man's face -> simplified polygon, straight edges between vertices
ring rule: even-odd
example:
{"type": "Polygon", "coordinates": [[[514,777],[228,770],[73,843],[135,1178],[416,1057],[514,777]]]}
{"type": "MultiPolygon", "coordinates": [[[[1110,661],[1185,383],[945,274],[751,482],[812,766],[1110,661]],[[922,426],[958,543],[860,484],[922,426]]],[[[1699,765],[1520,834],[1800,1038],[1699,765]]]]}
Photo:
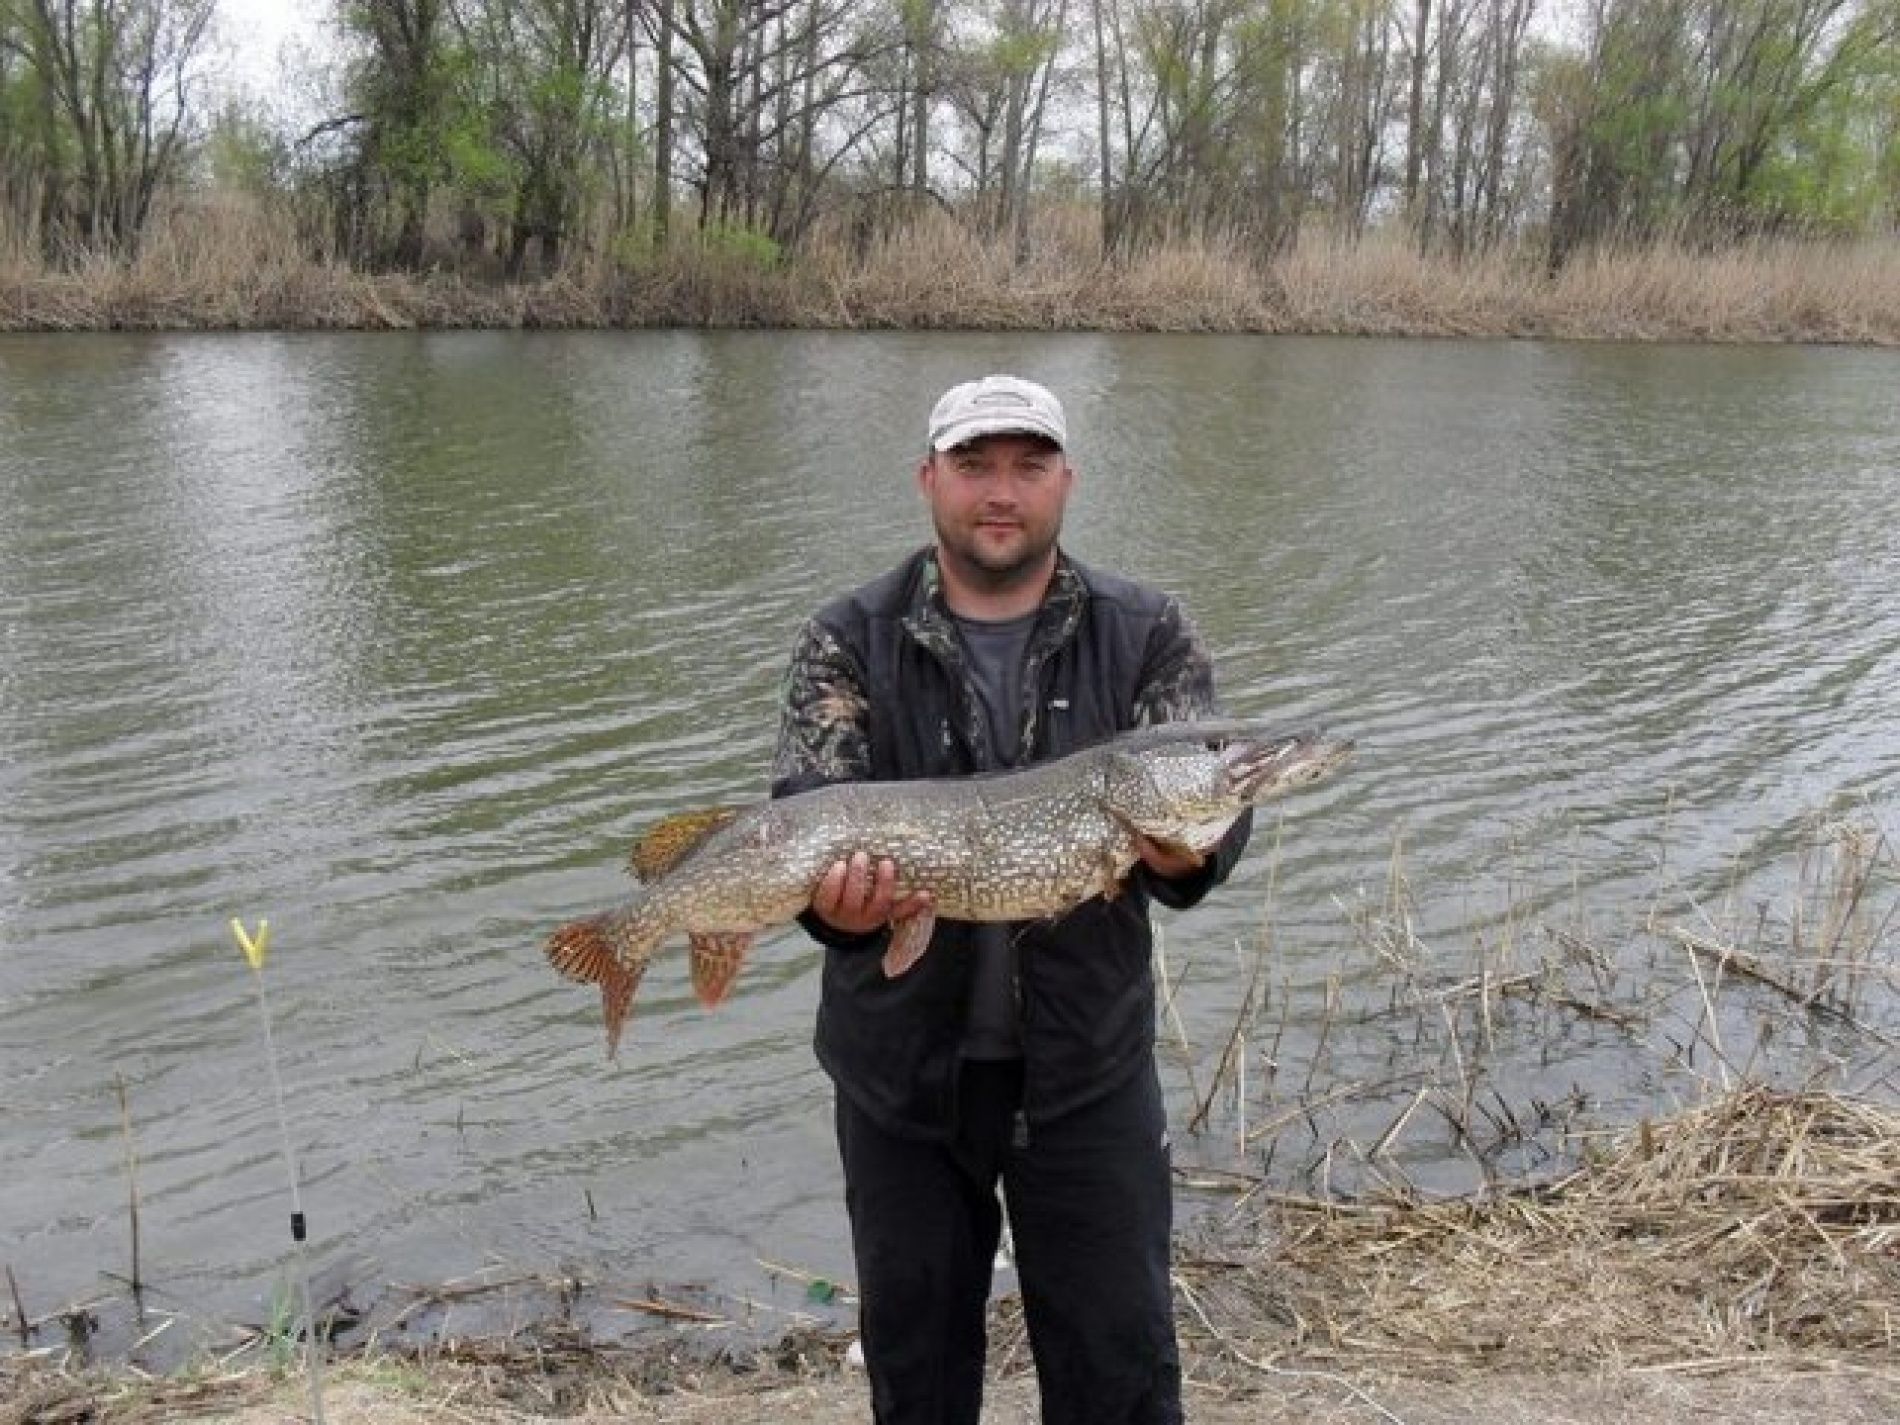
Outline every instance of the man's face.
{"type": "Polygon", "coordinates": [[[948,451],[934,453],[919,469],[919,484],[929,504],[942,556],[955,561],[967,577],[1002,588],[1041,571],[1057,540],[1073,474],[1064,452],[1049,442],[1033,436],[999,435],[984,437],[948,451]]]}

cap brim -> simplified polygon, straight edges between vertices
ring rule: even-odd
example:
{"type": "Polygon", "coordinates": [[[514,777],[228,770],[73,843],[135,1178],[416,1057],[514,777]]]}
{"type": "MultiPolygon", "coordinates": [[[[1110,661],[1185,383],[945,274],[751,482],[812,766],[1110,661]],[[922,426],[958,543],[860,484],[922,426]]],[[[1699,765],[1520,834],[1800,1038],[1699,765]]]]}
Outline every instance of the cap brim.
{"type": "Polygon", "coordinates": [[[1066,448],[1066,441],[1063,432],[1049,424],[1017,414],[1008,416],[976,418],[953,424],[933,437],[932,446],[938,452],[947,451],[985,436],[1006,435],[1032,436],[1050,441],[1059,448],[1066,448]]]}

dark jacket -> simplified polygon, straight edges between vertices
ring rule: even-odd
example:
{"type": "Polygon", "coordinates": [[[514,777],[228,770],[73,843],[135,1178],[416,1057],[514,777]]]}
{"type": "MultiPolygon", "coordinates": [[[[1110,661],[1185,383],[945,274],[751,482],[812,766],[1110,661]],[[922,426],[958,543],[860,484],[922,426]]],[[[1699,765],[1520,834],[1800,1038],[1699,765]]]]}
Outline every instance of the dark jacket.
{"type": "MultiPolygon", "coordinates": [[[[925,549],[886,575],[826,606],[802,628],[787,677],[772,794],[791,795],[829,782],[954,776],[995,769],[987,721],[966,674],[961,644],[944,603],[934,554],[925,549]]],[[[1024,1108],[1031,1123],[1058,1117],[1118,1087],[1152,1055],[1155,1009],[1148,899],[1185,909],[1226,877],[1246,843],[1251,818],[1242,817],[1198,874],[1168,882],[1139,866],[1117,898],[1094,897],[1059,920],[1022,924],[1014,940],[1025,1075],[1024,1108]]],[[[1174,599],[1130,581],[1092,571],[1063,557],[1026,647],[1019,765],[1057,757],[1136,726],[1208,715],[1215,710],[1212,665],[1196,631],[1174,599]]],[[[843,936],[807,913],[804,925],[827,947],[815,1044],[820,1062],[844,1093],[890,1132],[923,1138],[947,1138],[955,1120],[957,1072],[973,959],[966,951],[970,925],[940,920],[929,951],[909,974],[888,980],[879,961],[888,932],[843,936]]]]}

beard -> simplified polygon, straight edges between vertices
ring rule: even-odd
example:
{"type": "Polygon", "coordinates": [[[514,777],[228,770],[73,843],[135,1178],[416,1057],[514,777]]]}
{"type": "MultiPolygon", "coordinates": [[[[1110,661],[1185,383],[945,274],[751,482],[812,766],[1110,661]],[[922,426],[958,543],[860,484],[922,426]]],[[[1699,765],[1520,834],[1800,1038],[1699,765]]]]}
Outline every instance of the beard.
{"type": "Polygon", "coordinates": [[[990,541],[979,528],[950,529],[941,521],[935,522],[940,558],[951,560],[966,582],[990,592],[1011,591],[1045,575],[1060,534],[1059,520],[1043,528],[1020,526],[1015,537],[1000,543],[990,541]]]}

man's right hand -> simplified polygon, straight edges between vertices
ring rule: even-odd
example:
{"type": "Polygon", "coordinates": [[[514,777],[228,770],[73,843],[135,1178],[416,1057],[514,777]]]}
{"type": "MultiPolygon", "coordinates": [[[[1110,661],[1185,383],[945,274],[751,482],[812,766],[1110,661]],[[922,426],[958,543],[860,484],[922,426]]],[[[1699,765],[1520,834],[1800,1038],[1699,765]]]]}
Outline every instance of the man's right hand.
{"type": "Polygon", "coordinates": [[[896,893],[896,865],[887,857],[873,865],[867,853],[859,852],[833,863],[818,884],[811,901],[811,910],[830,927],[845,934],[863,934],[879,929],[892,920],[905,918],[931,905],[933,899],[928,891],[913,891],[900,897],[896,893]]]}

